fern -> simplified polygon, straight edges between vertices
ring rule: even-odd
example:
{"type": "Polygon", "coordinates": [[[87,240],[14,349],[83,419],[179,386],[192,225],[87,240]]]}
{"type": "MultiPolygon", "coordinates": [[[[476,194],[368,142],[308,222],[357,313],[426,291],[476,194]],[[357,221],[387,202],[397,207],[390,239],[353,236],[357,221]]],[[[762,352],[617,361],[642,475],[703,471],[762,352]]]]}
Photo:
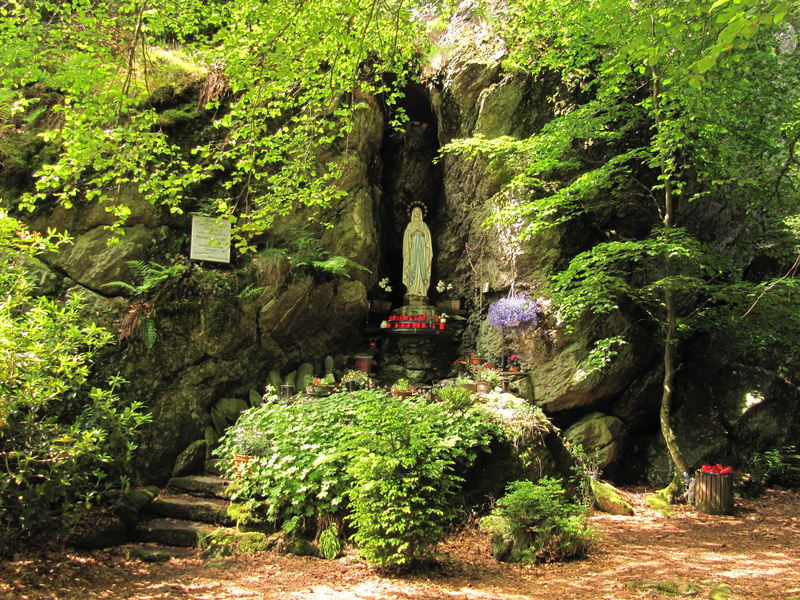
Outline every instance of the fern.
{"type": "Polygon", "coordinates": [[[115,286],[120,287],[125,291],[135,296],[145,294],[163,282],[170,278],[179,276],[186,267],[180,264],[169,266],[161,265],[157,263],[132,260],[126,262],[132,272],[134,284],[120,281],[116,281],[103,284],[103,287],[110,287],[115,286]]]}
{"type": "Polygon", "coordinates": [[[153,319],[149,317],[142,320],[141,325],[142,337],[146,348],[150,350],[154,347],[157,337],[157,331],[155,323],[153,319]]]}
{"type": "Polygon", "coordinates": [[[351,277],[347,270],[357,268],[369,272],[371,271],[369,269],[343,256],[332,256],[324,260],[316,261],[312,261],[312,265],[316,268],[319,268],[334,275],[343,276],[349,278],[351,277]]]}
{"type": "Polygon", "coordinates": [[[236,296],[237,299],[244,299],[256,296],[263,292],[265,288],[263,287],[256,287],[251,283],[246,286],[243,290],[239,292],[236,296]]]}
{"type": "Polygon", "coordinates": [[[327,560],[333,560],[339,556],[342,550],[342,543],[339,535],[339,531],[336,523],[331,523],[330,526],[323,530],[319,537],[319,549],[323,556],[327,560]]]}

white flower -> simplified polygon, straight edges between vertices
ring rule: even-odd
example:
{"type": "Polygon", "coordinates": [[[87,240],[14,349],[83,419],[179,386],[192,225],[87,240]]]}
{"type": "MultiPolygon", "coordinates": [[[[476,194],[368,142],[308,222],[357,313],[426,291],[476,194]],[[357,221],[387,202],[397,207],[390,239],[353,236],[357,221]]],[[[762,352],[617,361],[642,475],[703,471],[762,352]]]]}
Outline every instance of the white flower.
{"type": "Polygon", "coordinates": [[[391,287],[389,278],[385,277],[378,282],[379,287],[385,291],[385,292],[389,293],[392,291],[392,287],[391,287]]]}

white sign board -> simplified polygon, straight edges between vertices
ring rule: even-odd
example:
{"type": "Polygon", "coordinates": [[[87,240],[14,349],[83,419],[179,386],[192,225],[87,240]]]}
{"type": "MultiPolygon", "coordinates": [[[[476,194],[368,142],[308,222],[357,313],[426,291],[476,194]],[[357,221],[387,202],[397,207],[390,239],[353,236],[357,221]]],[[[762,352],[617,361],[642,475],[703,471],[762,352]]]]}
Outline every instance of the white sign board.
{"type": "Polygon", "coordinates": [[[230,263],[230,255],[231,223],[227,220],[193,215],[192,220],[192,228],[190,252],[190,259],[230,263]]]}

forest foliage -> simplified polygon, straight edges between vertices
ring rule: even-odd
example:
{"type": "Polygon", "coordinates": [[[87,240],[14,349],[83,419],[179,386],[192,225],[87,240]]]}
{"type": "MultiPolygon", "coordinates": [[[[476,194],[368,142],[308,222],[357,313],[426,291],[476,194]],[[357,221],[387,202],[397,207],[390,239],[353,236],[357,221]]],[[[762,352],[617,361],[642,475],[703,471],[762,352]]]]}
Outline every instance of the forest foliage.
{"type": "Polygon", "coordinates": [[[0,51],[1,97],[9,115],[24,115],[30,119],[47,108],[52,125],[40,135],[59,150],[57,159],[43,163],[36,175],[36,189],[26,194],[21,205],[32,211],[37,203],[56,201],[67,207],[83,201],[100,202],[115,218],[112,229],[120,233],[131,209],[120,197],[127,186],[134,187],[152,203],[181,214],[202,187],[215,189],[211,195],[204,193],[204,209],[211,215],[233,220],[233,240],[241,252],[250,249],[249,238],[267,229],[274,218],[300,206],[318,208],[343,195],[333,183],[343,171],[348,152],[335,159],[320,149],[333,145],[348,149],[349,135],[359,111],[370,110],[368,95],[380,95],[398,123],[405,117],[395,106],[396,94],[421,46],[407,41],[420,39],[420,21],[413,18],[414,4],[382,2],[378,0],[337,0],[333,2],[203,2],[196,0],[158,4],[120,0],[98,3],[80,1],[7,3],[0,7],[0,33],[5,41],[0,51]],[[188,83],[202,79],[198,109],[214,126],[196,143],[182,147],[171,138],[156,107],[158,96],[176,82],[188,83]]]}
{"type": "MultiPolygon", "coordinates": [[[[563,325],[628,304],[661,328],[664,340],[665,388],[671,390],[679,342],[695,332],[714,330],[730,334],[731,348],[757,348],[770,366],[787,371],[795,348],[798,238],[799,62],[788,48],[795,39],[796,6],[775,0],[729,0],[560,2],[556,0],[508,0],[494,23],[508,42],[506,73],[556,74],[565,93],[553,97],[552,120],[530,137],[456,140],[445,151],[488,156],[510,175],[492,224],[517,223],[524,239],[543,231],[591,221],[598,234],[555,277],[549,293],[563,325]],[[740,225],[734,236],[716,237],[699,215],[720,212],[740,225]],[[608,215],[636,215],[626,225],[608,215]]],[[[158,4],[130,1],[36,0],[0,3],[0,142],[34,126],[46,146],[21,199],[0,198],[3,207],[18,209],[100,203],[114,218],[111,228],[120,234],[131,211],[125,200],[128,188],[174,213],[198,208],[234,222],[233,240],[242,253],[254,248],[253,239],[279,216],[303,207],[316,212],[344,196],[335,183],[346,167],[354,123],[377,97],[395,126],[405,118],[396,101],[403,85],[417,70],[426,48],[425,21],[448,7],[372,0],[261,2],[184,0],[158,4]],[[191,143],[177,139],[159,105],[160,95],[189,84],[198,87],[197,113],[209,124],[191,143]]],[[[91,355],[108,340],[106,331],[78,326],[79,298],[59,304],[37,296],[20,268],[31,247],[44,250],[44,238],[33,237],[3,213],[0,230],[8,249],[3,255],[2,351],[10,359],[0,366],[2,450],[15,467],[3,473],[4,523],[33,527],[26,497],[41,499],[56,515],[91,502],[112,471],[118,480],[133,443],[127,434],[146,419],[138,407],[120,407],[114,392],[91,387],[87,378],[91,355]],[[30,447],[63,449],[64,461],[45,461],[30,447]],[[61,469],[44,478],[39,469],[45,464],[61,469]]],[[[14,158],[1,142],[0,153],[6,168],[14,158]]],[[[364,473],[380,468],[363,457],[364,473]]]]}
{"type": "MultiPolygon", "coordinates": [[[[673,493],[687,468],[670,423],[674,377],[679,365],[678,344],[694,334],[711,331],[728,336],[731,355],[759,350],[765,365],[786,372],[795,354],[799,319],[790,313],[797,291],[800,162],[797,158],[800,70],[794,53],[796,8],[787,2],[751,0],[707,0],[635,2],[608,0],[590,3],[525,0],[512,3],[500,26],[510,43],[506,67],[510,72],[558,74],[563,90],[554,100],[553,117],[541,130],[525,138],[472,138],[453,141],[444,152],[487,157],[508,174],[508,183],[495,199],[498,209],[486,224],[517,227],[528,240],[546,230],[566,231],[571,224],[591,223],[598,233],[555,274],[548,292],[561,324],[568,329],[586,317],[607,314],[624,306],[634,319],[657,325],[663,337],[664,376],[661,415],[662,430],[675,466],[673,493]],[[709,229],[710,222],[724,216],[732,230],[723,234],[709,229]]],[[[613,352],[625,335],[597,342],[596,348],[613,352]]],[[[610,362],[601,357],[593,362],[600,370],[610,362]]]]}
{"type": "Polygon", "coordinates": [[[119,396],[120,387],[126,382],[115,376],[105,385],[94,385],[90,377],[91,358],[113,339],[110,332],[85,320],[81,313],[84,302],[80,295],[73,294],[63,303],[38,294],[29,274],[30,268],[25,261],[33,261],[37,253],[52,251],[64,240],[63,234],[40,235],[28,233],[23,224],[10,217],[0,208],[0,289],[4,291],[0,303],[0,483],[0,554],[8,551],[20,536],[32,537],[66,531],[89,509],[109,501],[110,494],[128,484],[129,463],[136,448],[135,431],[150,418],[140,403],[125,403],[119,396]]]}

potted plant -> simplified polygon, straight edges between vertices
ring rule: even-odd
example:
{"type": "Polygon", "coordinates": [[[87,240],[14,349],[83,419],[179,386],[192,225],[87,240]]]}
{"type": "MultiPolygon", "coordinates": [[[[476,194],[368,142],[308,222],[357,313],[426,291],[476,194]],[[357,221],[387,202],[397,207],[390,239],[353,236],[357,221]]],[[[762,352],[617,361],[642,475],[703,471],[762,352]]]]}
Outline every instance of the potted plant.
{"type": "Polygon", "coordinates": [[[348,391],[353,391],[370,387],[371,383],[369,376],[365,371],[356,369],[347,372],[342,378],[342,382],[348,391]]]}
{"type": "Polygon", "coordinates": [[[469,363],[473,365],[481,365],[485,363],[485,359],[479,356],[474,353],[472,353],[469,358],[469,363]]]}
{"type": "Polygon", "coordinates": [[[372,310],[376,312],[381,312],[388,313],[391,309],[391,301],[389,301],[389,295],[392,291],[392,288],[389,277],[385,277],[378,282],[378,286],[381,290],[378,295],[377,299],[372,300],[372,310]]]}
{"type": "Polygon", "coordinates": [[[234,453],[233,457],[237,475],[241,475],[247,471],[248,467],[248,463],[256,457],[265,455],[270,446],[270,441],[264,437],[261,431],[249,426],[236,426],[233,431],[233,449],[234,453]]]}
{"type": "Polygon", "coordinates": [[[515,372],[522,370],[519,363],[519,357],[515,354],[513,354],[506,359],[506,364],[508,371],[515,372]]]}
{"type": "Polygon", "coordinates": [[[442,295],[442,300],[437,302],[437,307],[441,310],[460,310],[460,299],[454,298],[453,293],[454,287],[452,283],[448,283],[441,279],[437,284],[436,288],[438,293],[442,295]]]}
{"type": "Polygon", "coordinates": [[[409,383],[407,379],[401,378],[394,383],[391,387],[390,392],[392,396],[399,397],[407,397],[413,394],[414,390],[413,386],[409,383]]]}
{"type": "Polygon", "coordinates": [[[503,381],[502,374],[488,363],[481,368],[477,370],[474,376],[478,390],[478,392],[487,393],[496,387],[501,385],[503,381]]]}
{"type": "Polygon", "coordinates": [[[323,378],[308,376],[305,379],[305,389],[307,394],[314,396],[326,396],[331,394],[334,388],[335,381],[332,374],[330,373],[323,378]]]}

